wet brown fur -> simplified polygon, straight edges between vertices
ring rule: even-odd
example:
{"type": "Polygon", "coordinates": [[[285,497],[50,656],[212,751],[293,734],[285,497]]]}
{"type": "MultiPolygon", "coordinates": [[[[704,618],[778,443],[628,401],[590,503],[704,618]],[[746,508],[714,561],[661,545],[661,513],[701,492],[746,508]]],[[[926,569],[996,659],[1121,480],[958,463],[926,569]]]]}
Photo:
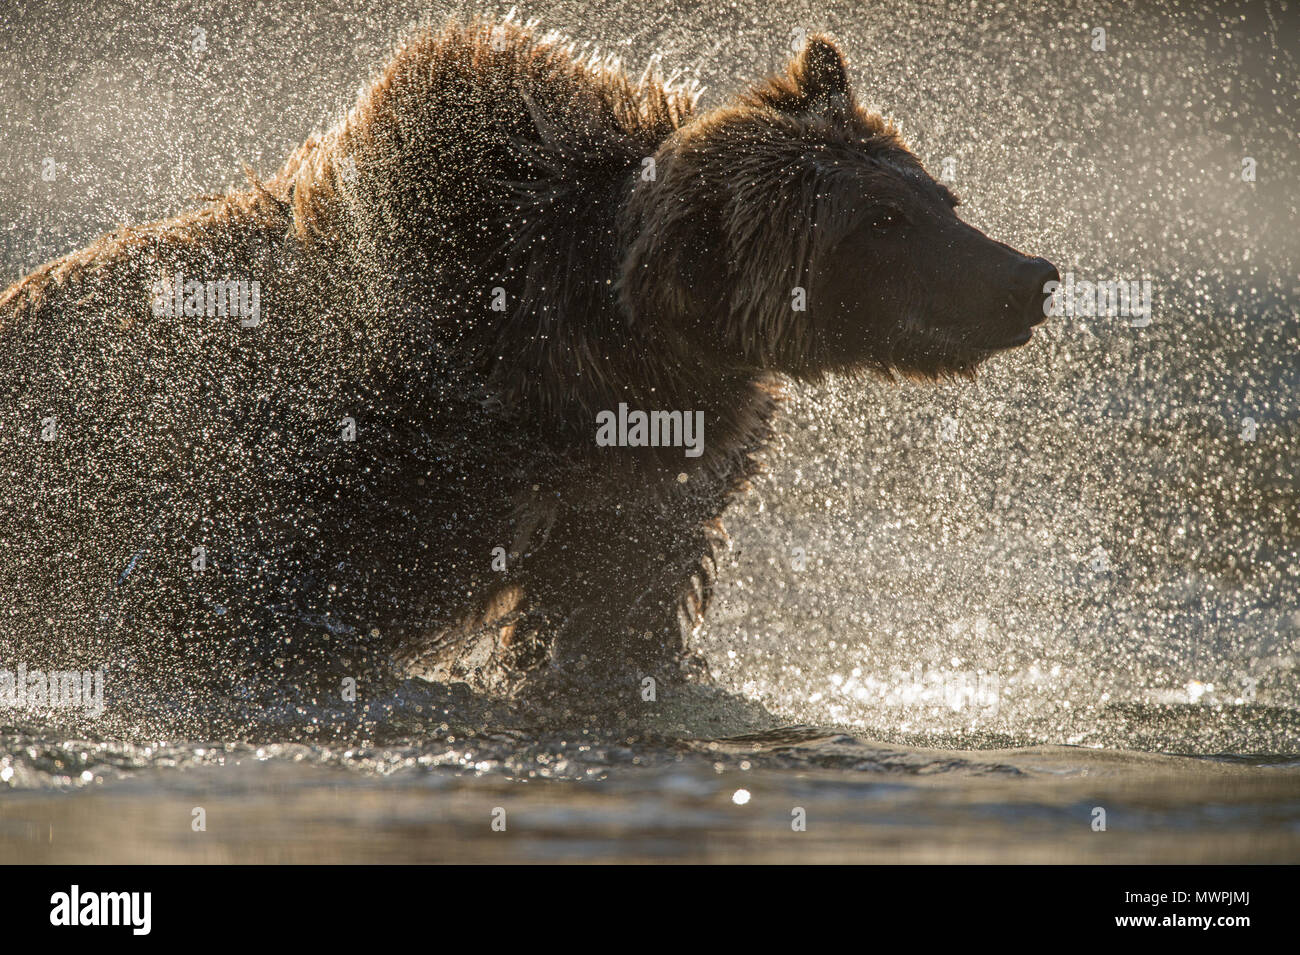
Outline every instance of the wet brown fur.
{"type": "MultiPolygon", "coordinates": [[[[479,22],[420,32],[404,44],[338,127],[308,140],[276,175],[164,222],[122,229],[23,278],[0,297],[0,378],[11,413],[0,447],[14,493],[0,508],[1,594],[18,595],[5,640],[40,644],[51,660],[146,646],[152,659],[275,661],[285,679],[363,657],[400,661],[435,676],[506,689],[548,662],[582,670],[616,661],[637,672],[679,663],[709,601],[725,505],[756,473],[786,372],[816,377],[838,365],[793,323],[787,291],[835,233],[834,216],[806,229],[817,180],[791,175],[792,148],[813,165],[864,148],[892,163],[916,164],[890,127],[849,100],[805,104],[817,62],[806,57],[724,109],[697,118],[691,96],[650,76],[633,83],[614,65],[577,56],[565,41],[510,24],[479,22]],[[151,283],[174,273],[260,277],[269,318],[258,330],[155,317],[149,309],[151,283]],[[593,446],[594,416],[623,402],[635,409],[702,409],[708,415],[704,456],[686,459],[679,448],[611,449],[593,446]],[[720,150],[751,190],[724,192],[711,177],[720,150]],[[35,519],[23,502],[62,482],[67,492],[35,519]],[[41,445],[36,422],[58,412],[68,438],[41,445]],[[189,575],[191,547],[210,544],[213,568],[189,575]],[[339,444],[336,421],[346,414],[358,420],[358,442],[339,444]],[[699,270],[723,253],[727,287],[699,270]],[[496,546],[510,553],[504,574],[489,567],[496,546]],[[494,288],[504,289],[507,310],[490,309],[494,288]],[[641,178],[645,157],[656,158],[656,179],[641,178]]],[[[961,363],[935,361],[931,374],[962,373],[961,363]]]]}

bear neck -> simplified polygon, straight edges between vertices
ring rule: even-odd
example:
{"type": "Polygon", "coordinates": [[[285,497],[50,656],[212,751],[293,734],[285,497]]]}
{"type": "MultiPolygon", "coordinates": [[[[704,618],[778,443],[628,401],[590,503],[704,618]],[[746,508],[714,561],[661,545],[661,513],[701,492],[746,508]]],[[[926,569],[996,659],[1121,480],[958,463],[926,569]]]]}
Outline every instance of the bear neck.
{"type": "Polygon", "coordinates": [[[686,458],[681,447],[642,448],[639,460],[652,459],[659,470],[675,479],[680,472],[697,468],[721,474],[729,471],[738,453],[754,451],[769,438],[767,427],[780,386],[771,375],[722,357],[716,347],[697,339],[677,316],[639,307],[621,294],[621,281],[633,241],[619,229],[640,169],[639,162],[625,167],[616,182],[546,202],[566,209],[565,217],[538,216],[537,235],[512,247],[528,250],[530,276],[515,310],[502,316],[478,351],[487,368],[492,393],[501,398],[503,406],[544,426],[581,457],[610,461],[611,449],[596,445],[598,419],[607,414],[620,421],[634,412],[703,413],[704,449],[698,458],[686,458]],[[530,334],[541,322],[546,335],[530,334]]]}

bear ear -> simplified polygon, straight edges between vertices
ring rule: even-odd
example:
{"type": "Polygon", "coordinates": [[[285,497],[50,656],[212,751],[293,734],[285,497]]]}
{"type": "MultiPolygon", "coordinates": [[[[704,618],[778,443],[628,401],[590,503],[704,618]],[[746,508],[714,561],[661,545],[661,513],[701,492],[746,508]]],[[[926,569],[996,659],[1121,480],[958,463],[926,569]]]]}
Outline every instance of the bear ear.
{"type": "Polygon", "coordinates": [[[835,106],[840,107],[846,106],[851,96],[846,65],[839,49],[827,36],[818,34],[811,37],[791,67],[791,76],[813,107],[835,106]]]}

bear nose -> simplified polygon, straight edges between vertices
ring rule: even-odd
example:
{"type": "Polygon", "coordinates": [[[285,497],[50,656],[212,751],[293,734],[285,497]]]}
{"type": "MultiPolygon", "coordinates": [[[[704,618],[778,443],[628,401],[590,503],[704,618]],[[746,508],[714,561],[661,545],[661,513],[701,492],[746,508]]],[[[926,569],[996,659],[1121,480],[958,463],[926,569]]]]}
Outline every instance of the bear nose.
{"type": "Polygon", "coordinates": [[[1013,280],[1016,291],[1016,300],[1024,303],[1024,316],[1030,325],[1036,325],[1045,320],[1044,306],[1051,293],[1044,288],[1050,282],[1060,282],[1060,277],[1057,268],[1043,257],[1025,258],[1016,266],[1013,280]]]}

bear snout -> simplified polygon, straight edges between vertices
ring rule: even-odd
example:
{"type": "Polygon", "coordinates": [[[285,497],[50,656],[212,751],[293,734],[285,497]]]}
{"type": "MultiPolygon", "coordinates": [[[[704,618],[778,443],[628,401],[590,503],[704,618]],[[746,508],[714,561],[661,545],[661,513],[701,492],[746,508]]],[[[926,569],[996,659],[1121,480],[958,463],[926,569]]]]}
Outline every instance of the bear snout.
{"type": "Polygon", "coordinates": [[[1015,267],[1013,300],[1022,304],[1021,314],[1028,327],[1036,326],[1046,319],[1045,303],[1051,298],[1051,292],[1047,287],[1049,283],[1060,281],[1059,271],[1052,263],[1041,257],[1025,258],[1015,267]]]}

